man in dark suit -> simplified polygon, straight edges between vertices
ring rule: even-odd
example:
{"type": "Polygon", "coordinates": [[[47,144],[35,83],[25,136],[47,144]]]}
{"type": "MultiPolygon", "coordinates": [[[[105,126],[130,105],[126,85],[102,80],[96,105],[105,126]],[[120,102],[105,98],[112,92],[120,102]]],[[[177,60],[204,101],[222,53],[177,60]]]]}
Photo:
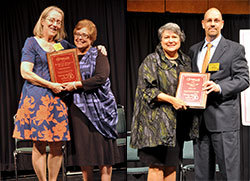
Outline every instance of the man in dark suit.
{"type": "Polygon", "coordinates": [[[205,31],[205,40],[194,45],[190,48],[189,53],[192,60],[192,70],[195,72],[202,72],[204,58],[209,54],[208,62],[203,72],[210,73],[211,75],[210,80],[203,85],[203,88],[208,95],[206,109],[196,111],[200,119],[199,138],[194,141],[195,167],[195,180],[215,180],[215,166],[216,160],[219,165],[220,172],[222,173],[223,180],[240,180],[240,102],[239,100],[240,92],[246,89],[249,85],[249,72],[247,62],[245,56],[245,51],[243,46],[237,43],[224,38],[221,34],[221,30],[224,24],[220,11],[215,8],[211,8],[206,12],[202,21],[202,26],[205,31]],[[208,48],[209,44],[211,44],[211,48],[208,48]]]}

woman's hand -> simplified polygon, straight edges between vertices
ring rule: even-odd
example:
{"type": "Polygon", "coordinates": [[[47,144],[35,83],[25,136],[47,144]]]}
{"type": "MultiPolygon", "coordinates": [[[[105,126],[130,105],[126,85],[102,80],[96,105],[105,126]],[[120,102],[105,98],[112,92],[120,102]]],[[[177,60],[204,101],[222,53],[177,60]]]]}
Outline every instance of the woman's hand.
{"type": "Polygon", "coordinates": [[[174,97],[172,103],[173,107],[177,110],[186,110],[187,108],[186,103],[182,100],[178,98],[174,97]]]}
{"type": "Polygon", "coordinates": [[[97,48],[103,55],[107,56],[107,51],[105,47],[106,46],[100,45],[98,45],[97,48]]]}
{"type": "Polygon", "coordinates": [[[65,86],[62,84],[58,83],[54,83],[52,82],[50,86],[50,88],[53,92],[57,94],[65,90],[65,86]]]}
{"type": "Polygon", "coordinates": [[[180,99],[166,94],[162,92],[157,96],[157,100],[161,102],[166,102],[171,103],[173,107],[177,110],[186,110],[187,108],[187,107],[184,101],[180,99]]]}
{"type": "Polygon", "coordinates": [[[55,94],[60,93],[60,92],[65,90],[63,84],[51,82],[47,80],[44,79],[33,72],[33,68],[34,64],[30,62],[25,62],[27,61],[21,63],[21,65],[20,70],[21,68],[21,73],[22,77],[34,85],[43,87],[51,89],[55,94]]]}
{"type": "Polygon", "coordinates": [[[64,83],[63,86],[64,86],[66,91],[73,91],[77,89],[77,87],[82,83],[79,81],[77,82],[72,82],[64,83]]]}

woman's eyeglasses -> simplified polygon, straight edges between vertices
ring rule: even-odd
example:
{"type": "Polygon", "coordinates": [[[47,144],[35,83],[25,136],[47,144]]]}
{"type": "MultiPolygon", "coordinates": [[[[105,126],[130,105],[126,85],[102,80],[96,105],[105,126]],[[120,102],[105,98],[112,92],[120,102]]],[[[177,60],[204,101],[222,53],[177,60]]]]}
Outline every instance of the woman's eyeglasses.
{"type": "Polygon", "coordinates": [[[48,21],[52,24],[56,23],[56,25],[60,25],[58,26],[62,25],[62,21],[61,20],[57,20],[54,18],[47,18],[48,21]]]}
{"type": "Polygon", "coordinates": [[[84,33],[75,33],[74,36],[76,36],[78,38],[83,37],[81,38],[88,39],[90,36],[88,34],[84,33]]]}

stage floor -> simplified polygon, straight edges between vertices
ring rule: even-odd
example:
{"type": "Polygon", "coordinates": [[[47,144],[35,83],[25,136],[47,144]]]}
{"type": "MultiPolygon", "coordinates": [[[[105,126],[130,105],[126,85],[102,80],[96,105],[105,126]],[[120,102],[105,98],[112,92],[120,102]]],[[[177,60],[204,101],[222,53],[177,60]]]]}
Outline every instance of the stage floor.
{"type": "MultiPolygon", "coordinates": [[[[112,181],[126,181],[126,169],[121,169],[117,170],[113,170],[112,175],[112,181]]],[[[38,180],[35,174],[33,172],[31,173],[25,173],[25,175],[20,174],[18,178],[18,181],[38,181],[38,180]]],[[[82,181],[82,177],[81,172],[71,172],[67,174],[67,181],[82,181]]],[[[15,181],[15,176],[13,172],[9,173],[2,173],[2,178],[0,178],[0,180],[13,181],[15,181]]],[[[98,171],[94,171],[94,181],[100,181],[100,175],[98,171]]],[[[60,175],[58,177],[58,181],[62,181],[62,177],[61,172],[60,175]]]]}

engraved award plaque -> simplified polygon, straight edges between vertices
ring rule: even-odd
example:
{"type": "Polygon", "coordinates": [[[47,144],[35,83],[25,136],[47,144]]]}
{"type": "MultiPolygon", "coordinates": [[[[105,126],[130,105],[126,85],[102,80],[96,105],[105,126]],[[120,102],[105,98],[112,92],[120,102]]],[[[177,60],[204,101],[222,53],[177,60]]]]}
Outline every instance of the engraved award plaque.
{"type": "Polygon", "coordinates": [[[48,53],[47,54],[48,63],[50,72],[51,80],[52,82],[63,83],[75,81],[79,81],[81,80],[81,76],[79,67],[79,63],[77,53],[75,47],[74,49],[70,49],[64,50],[48,53]]]}
{"type": "Polygon", "coordinates": [[[181,72],[179,76],[179,80],[176,95],[176,97],[181,99],[186,103],[189,108],[200,109],[205,109],[206,107],[207,94],[202,89],[202,85],[211,78],[209,73],[197,73],[185,72],[181,72]]]}

